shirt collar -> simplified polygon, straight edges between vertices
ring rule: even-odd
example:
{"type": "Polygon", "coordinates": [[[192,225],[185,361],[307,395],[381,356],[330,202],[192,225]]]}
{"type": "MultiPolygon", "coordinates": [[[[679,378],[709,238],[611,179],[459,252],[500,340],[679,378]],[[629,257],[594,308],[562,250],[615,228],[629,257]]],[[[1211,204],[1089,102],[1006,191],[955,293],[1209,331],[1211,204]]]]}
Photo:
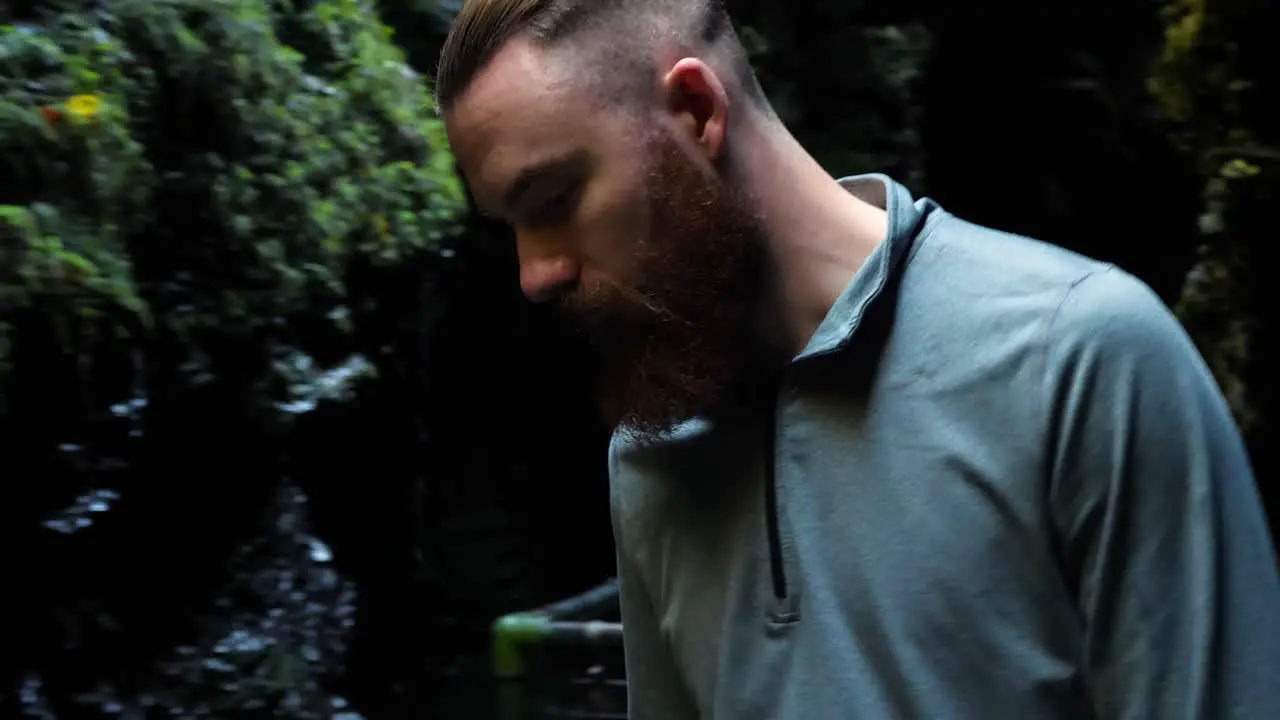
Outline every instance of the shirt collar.
{"type": "Polygon", "coordinates": [[[801,353],[794,358],[794,362],[837,351],[848,344],[856,333],[869,307],[882,293],[889,279],[901,269],[902,261],[916,236],[927,213],[927,201],[916,202],[907,189],[887,176],[879,173],[843,177],[838,182],[848,191],[864,200],[882,208],[887,212],[888,228],[886,236],[876,247],[837,299],[801,353]]]}

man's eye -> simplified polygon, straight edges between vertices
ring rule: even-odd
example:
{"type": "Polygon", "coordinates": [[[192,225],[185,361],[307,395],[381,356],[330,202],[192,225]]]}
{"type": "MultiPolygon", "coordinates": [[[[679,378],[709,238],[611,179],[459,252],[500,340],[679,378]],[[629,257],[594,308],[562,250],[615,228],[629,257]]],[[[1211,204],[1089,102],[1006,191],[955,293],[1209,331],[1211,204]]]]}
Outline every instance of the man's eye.
{"type": "Polygon", "coordinates": [[[578,193],[576,189],[568,189],[555,195],[532,210],[528,218],[529,222],[536,224],[549,224],[564,221],[573,213],[578,199],[578,193]]]}

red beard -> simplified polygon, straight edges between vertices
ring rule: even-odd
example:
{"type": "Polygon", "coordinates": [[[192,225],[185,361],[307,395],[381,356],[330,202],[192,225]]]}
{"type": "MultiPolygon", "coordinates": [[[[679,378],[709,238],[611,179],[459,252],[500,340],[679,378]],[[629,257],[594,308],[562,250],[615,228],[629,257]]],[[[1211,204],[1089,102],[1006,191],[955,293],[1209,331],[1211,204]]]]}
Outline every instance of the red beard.
{"type": "Polygon", "coordinates": [[[746,195],[702,171],[667,137],[654,141],[653,163],[646,176],[652,226],[646,243],[637,252],[629,282],[582,288],[562,299],[562,305],[580,324],[602,356],[600,399],[608,419],[637,436],[653,438],[686,419],[710,414],[735,398],[750,373],[756,348],[761,271],[759,225],[746,195]]]}

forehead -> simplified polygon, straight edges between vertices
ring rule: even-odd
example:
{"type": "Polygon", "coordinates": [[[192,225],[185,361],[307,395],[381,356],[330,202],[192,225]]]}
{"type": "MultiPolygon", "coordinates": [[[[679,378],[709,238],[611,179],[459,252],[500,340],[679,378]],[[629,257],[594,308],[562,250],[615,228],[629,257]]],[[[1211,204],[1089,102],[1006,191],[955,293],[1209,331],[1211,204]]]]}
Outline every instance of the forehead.
{"type": "Polygon", "coordinates": [[[503,186],[529,167],[587,149],[602,153],[610,142],[619,140],[619,124],[589,97],[589,89],[572,67],[572,61],[518,37],[508,42],[476,77],[445,117],[450,144],[462,170],[478,199],[493,201],[503,186]]]}

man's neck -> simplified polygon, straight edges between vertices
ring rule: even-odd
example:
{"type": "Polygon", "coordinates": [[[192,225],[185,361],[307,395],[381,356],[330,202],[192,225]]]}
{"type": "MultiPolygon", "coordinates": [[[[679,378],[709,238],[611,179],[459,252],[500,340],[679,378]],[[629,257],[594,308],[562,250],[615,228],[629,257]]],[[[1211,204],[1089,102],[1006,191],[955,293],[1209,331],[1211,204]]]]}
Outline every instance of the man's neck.
{"type": "Polygon", "coordinates": [[[773,289],[769,303],[777,309],[774,319],[786,349],[793,356],[802,351],[848,284],[888,232],[887,212],[851,194],[824,170],[780,124],[760,122],[751,132],[754,142],[744,143],[739,165],[761,212],[772,266],[773,289]]]}

